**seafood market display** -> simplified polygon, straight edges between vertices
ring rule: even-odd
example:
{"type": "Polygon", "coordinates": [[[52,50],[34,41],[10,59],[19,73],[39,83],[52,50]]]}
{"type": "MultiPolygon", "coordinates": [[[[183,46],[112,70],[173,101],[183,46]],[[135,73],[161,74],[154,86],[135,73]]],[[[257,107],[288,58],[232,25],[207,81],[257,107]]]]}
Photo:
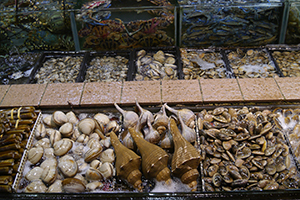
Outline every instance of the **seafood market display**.
{"type": "Polygon", "coordinates": [[[164,52],[163,50],[159,50],[155,52],[154,52],[150,50],[145,50],[143,49],[136,52],[136,58],[135,62],[136,68],[136,73],[134,79],[134,80],[138,81],[147,80],[175,80],[179,78],[178,71],[178,66],[176,65],[177,61],[176,54],[172,52],[173,53],[164,52]]]}
{"type": "Polygon", "coordinates": [[[300,66],[299,68],[300,60],[300,51],[273,51],[272,53],[273,59],[274,57],[275,62],[278,66],[284,77],[299,77],[300,75],[300,66]]]}
{"type": "Polygon", "coordinates": [[[164,104],[160,111],[154,114],[140,105],[136,101],[137,112],[129,110],[124,110],[115,103],[116,110],[121,114],[113,112],[92,114],[86,113],[81,113],[77,115],[73,111],[68,112],[56,111],[51,114],[43,114],[43,118],[38,125],[31,143],[31,148],[27,150],[22,177],[18,184],[18,192],[34,193],[47,192],[52,193],[69,192],[126,191],[144,192],[152,190],[155,184],[160,182],[167,186],[173,184],[174,178],[178,176],[180,182],[187,191],[196,191],[198,186],[200,155],[194,146],[196,137],[195,126],[196,115],[189,109],[175,109],[164,104]],[[170,114],[175,113],[171,117],[167,116],[166,108],[170,114]],[[180,119],[179,125],[177,125],[177,119],[180,119]]]}
{"type": "Polygon", "coordinates": [[[267,109],[251,108],[244,107],[240,109],[217,107],[212,110],[203,110],[199,113],[197,122],[200,132],[200,153],[203,160],[203,178],[205,191],[221,191],[244,190],[262,190],[295,189],[299,188],[300,178],[295,164],[293,158],[289,152],[289,147],[285,140],[283,131],[276,126],[276,112],[267,109]]]}
{"type": "Polygon", "coordinates": [[[83,58],[83,56],[64,56],[66,57],[56,58],[51,58],[45,61],[42,66],[38,69],[38,71],[34,76],[35,81],[40,84],[49,83],[70,83],[75,82],[78,76],[83,58]]]}
{"type": "MultiPolygon", "coordinates": [[[[142,7],[132,7],[121,10],[114,4],[118,4],[122,2],[106,0],[101,1],[92,1],[87,3],[82,6],[81,10],[77,12],[76,17],[78,24],[78,35],[83,49],[90,50],[111,50],[143,47],[166,46],[171,46],[175,44],[174,36],[175,32],[174,19],[174,11],[175,7],[167,0],[159,0],[151,1],[153,9],[149,11],[149,10],[142,7]],[[123,16],[128,16],[128,19],[123,19],[123,16]]],[[[129,3],[124,5],[124,7],[128,6],[129,3]]],[[[135,1],[133,6],[137,5],[135,1]]]]}
{"type": "Polygon", "coordinates": [[[199,47],[220,46],[256,46],[274,43],[278,40],[280,27],[279,27],[281,20],[279,17],[282,9],[282,3],[270,3],[254,6],[245,6],[245,4],[238,4],[221,2],[214,4],[196,5],[184,6],[180,15],[182,25],[180,28],[180,35],[181,39],[180,44],[185,47],[199,47]]]}
{"type": "Polygon", "coordinates": [[[244,78],[262,78],[278,76],[276,73],[277,71],[273,62],[270,58],[269,55],[265,49],[243,49],[237,48],[236,50],[227,52],[227,57],[233,73],[235,77],[244,78]]]}
{"type": "Polygon", "coordinates": [[[125,57],[118,55],[114,56],[98,56],[92,59],[86,71],[86,74],[84,82],[100,82],[100,81],[104,82],[121,81],[121,82],[126,80],[127,76],[127,72],[129,67],[129,61],[130,60],[125,57]]]}
{"type": "Polygon", "coordinates": [[[5,192],[12,192],[13,183],[17,174],[17,173],[21,172],[19,167],[21,160],[22,155],[26,148],[26,146],[38,115],[34,107],[20,107],[7,110],[0,111],[1,126],[0,133],[0,189],[0,193],[5,192]]]}
{"type": "Polygon", "coordinates": [[[184,77],[184,79],[188,80],[193,79],[202,79],[200,78],[208,79],[223,78],[227,78],[227,73],[225,65],[225,63],[222,58],[222,56],[220,52],[210,51],[188,50],[183,48],[180,49],[181,53],[181,59],[184,77]]]}

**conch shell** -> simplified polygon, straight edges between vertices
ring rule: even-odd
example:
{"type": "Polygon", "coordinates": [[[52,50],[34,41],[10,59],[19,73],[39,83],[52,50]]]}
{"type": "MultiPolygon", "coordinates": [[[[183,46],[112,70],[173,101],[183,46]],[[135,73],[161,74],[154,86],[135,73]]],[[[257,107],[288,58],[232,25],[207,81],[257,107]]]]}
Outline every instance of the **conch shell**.
{"type": "Polygon", "coordinates": [[[154,115],[154,119],[153,128],[157,130],[160,134],[163,134],[167,129],[169,120],[167,114],[166,116],[165,105],[164,105],[162,106],[160,111],[154,115]]]}
{"type": "Polygon", "coordinates": [[[187,109],[183,108],[185,109],[176,110],[170,107],[165,103],[164,105],[167,109],[178,117],[179,117],[179,115],[181,116],[183,121],[188,127],[193,128],[194,128],[195,124],[195,117],[196,117],[192,110],[187,109]]]}
{"type": "Polygon", "coordinates": [[[151,143],[156,144],[160,141],[161,137],[158,131],[156,130],[152,127],[150,119],[148,117],[147,123],[147,127],[145,128],[144,129],[145,140],[151,143]]]}
{"type": "Polygon", "coordinates": [[[137,101],[136,99],[136,105],[139,110],[140,114],[140,115],[139,119],[142,126],[146,125],[148,120],[149,121],[151,122],[149,123],[153,123],[154,122],[154,118],[153,114],[149,111],[141,107],[137,101]]]}
{"type": "Polygon", "coordinates": [[[121,108],[115,103],[114,104],[114,105],[119,112],[123,115],[123,123],[124,129],[128,129],[129,127],[133,127],[137,124],[139,117],[136,112],[130,111],[126,111],[121,108]]]}
{"type": "Polygon", "coordinates": [[[170,171],[168,167],[168,161],[169,157],[168,155],[163,149],[156,145],[149,142],[148,142],[143,138],[141,133],[137,133],[135,129],[133,128],[129,128],[129,131],[141,154],[142,160],[142,171],[144,175],[147,179],[151,179],[154,178],[158,181],[164,181],[168,184],[169,184],[171,180],[170,175],[170,171]]]}
{"type": "Polygon", "coordinates": [[[142,184],[141,178],[142,174],[139,170],[139,168],[141,164],[141,157],[131,150],[127,148],[123,145],[121,143],[114,132],[110,132],[109,134],[111,139],[111,143],[115,150],[116,157],[116,161],[115,166],[117,172],[117,176],[118,176],[128,181],[129,184],[133,185],[133,187],[142,192],[142,188],[141,184],[142,184]]]}
{"type": "Polygon", "coordinates": [[[188,142],[193,143],[194,143],[196,139],[196,134],[195,130],[187,126],[183,121],[181,115],[178,116],[181,126],[182,135],[188,142]]]}
{"type": "Polygon", "coordinates": [[[170,130],[173,137],[174,145],[174,153],[172,159],[171,167],[172,173],[175,177],[177,177],[181,179],[182,183],[187,184],[193,191],[197,185],[197,180],[199,176],[199,173],[197,169],[200,163],[200,155],[196,149],[181,135],[179,130],[174,119],[170,118],[170,130]]]}

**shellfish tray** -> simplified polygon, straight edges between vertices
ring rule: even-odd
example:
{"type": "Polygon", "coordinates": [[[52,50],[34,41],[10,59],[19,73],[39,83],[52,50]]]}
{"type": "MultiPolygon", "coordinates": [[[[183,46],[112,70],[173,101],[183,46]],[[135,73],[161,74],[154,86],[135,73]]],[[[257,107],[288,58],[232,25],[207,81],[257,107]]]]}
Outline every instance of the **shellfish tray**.
{"type": "MultiPolygon", "coordinates": [[[[33,197],[25,192],[39,193],[43,190],[51,193],[39,194],[34,198],[60,197],[63,192],[64,197],[77,198],[125,198],[129,197],[138,198],[160,197],[161,198],[179,197],[190,198],[200,197],[205,198],[245,198],[254,199],[260,197],[269,199],[280,198],[294,198],[300,196],[299,187],[300,181],[298,160],[300,157],[295,150],[295,138],[300,138],[299,119],[300,112],[299,105],[242,106],[207,106],[203,107],[179,106],[170,107],[166,104],[159,106],[148,106],[143,105],[143,109],[150,111],[156,120],[159,114],[166,115],[170,121],[167,129],[171,132],[175,146],[167,148],[166,146],[162,147],[162,140],[154,145],[163,149],[170,156],[167,165],[171,172],[171,185],[167,184],[148,177],[142,169],[141,185],[144,188],[140,191],[122,178],[117,166],[119,156],[114,137],[107,133],[116,132],[117,141],[121,141],[123,145],[130,145],[126,139],[125,122],[127,116],[118,112],[133,111],[141,115],[140,110],[140,104],[133,107],[118,107],[75,109],[65,109],[58,111],[54,109],[45,109],[37,120],[34,130],[31,134],[20,164],[20,172],[16,177],[13,188],[15,192],[11,197],[28,198],[33,197]],[[197,153],[196,159],[201,160],[195,169],[200,174],[196,179],[197,185],[191,188],[186,184],[182,184],[182,179],[176,177],[172,159],[183,157],[177,155],[177,146],[174,123],[184,138],[185,123],[192,127],[197,137],[189,143],[197,153]],[[50,128],[52,122],[46,120],[53,118],[57,114],[62,112],[69,116],[73,113],[75,123],[80,133],[75,140],[75,132],[70,136],[60,128],[50,128]],[[113,125],[105,125],[102,130],[105,137],[97,132],[89,135],[82,132],[82,123],[88,119],[94,119],[100,124],[102,114],[105,114],[113,125]],[[58,163],[55,172],[57,173],[55,181],[48,179],[45,172],[37,181],[30,178],[35,170],[39,171],[43,167],[51,172],[48,160],[52,158],[54,152],[55,158],[53,163],[58,163]],[[102,171],[103,160],[109,158],[114,169],[108,177],[99,181],[93,180],[89,174],[95,168],[95,172],[102,171]],[[102,164],[99,168],[99,162],[89,160],[88,155],[92,157],[93,153],[89,151],[92,147],[97,149],[97,142],[91,140],[97,138],[102,147],[100,156],[95,156],[102,164]],[[63,171],[62,163],[65,159],[76,160],[78,170],[76,174],[66,175],[73,169],[71,164],[66,164],[70,170],[67,172],[63,171]],[[58,153],[61,149],[52,144],[56,142],[65,147],[72,140],[73,146],[65,156],[58,153]],[[191,122],[182,122],[182,118],[188,110],[193,111],[191,122]],[[44,149],[41,159],[37,161],[35,156],[28,156],[33,152],[38,153],[37,148],[44,149]],[[26,187],[35,182],[41,190],[37,192],[26,187]],[[81,182],[72,182],[73,177],[85,181],[84,188],[81,182]],[[46,130],[42,139],[42,125],[46,130]],[[59,185],[60,191],[55,189],[53,185],[59,185]],[[113,152],[114,157],[110,158],[108,152],[113,152]],[[53,147],[52,152],[45,150],[49,147],[53,147]],[[50,134],[50,129],[57,130],[50,134]],[[291,133],[297,136],[290,137],[291,133]],[[73,184],[74,189],[68,185],[73,184]],[[105,140],[110,137],[110,142],[105,140]],[[60,132],[61,138],[57,137],[60,132]]],[[[134,131],[130,129],[130,133],[137,143],[132,149],[135,153],[143,158],[147,157],[136,140],[134,131]]],[[[146,146],[147,151],[159,153],[154,150],[152,146],[146,146]]],[[[158,130],[164,130],[157,127],[154,120],[151,126],[158,130]]],[[[179,142],[180,145],[189,145],[185,142],[179,142]]],[[[194,150],[188,150],[189,155],[194,150]]],[[[143,134],[147,133],[143,130],[143,134]]]]}
{"type": "Polygon", "coordinates": [[[264,77],[262,78],[278,76],[283,77],[283,75],[280,69],[274,62],[267,48],[236,48],[229,50],[225,50],[225,56],[224,58],[229,67],[233,77],[244,78],[259,78],[264,77]]]}

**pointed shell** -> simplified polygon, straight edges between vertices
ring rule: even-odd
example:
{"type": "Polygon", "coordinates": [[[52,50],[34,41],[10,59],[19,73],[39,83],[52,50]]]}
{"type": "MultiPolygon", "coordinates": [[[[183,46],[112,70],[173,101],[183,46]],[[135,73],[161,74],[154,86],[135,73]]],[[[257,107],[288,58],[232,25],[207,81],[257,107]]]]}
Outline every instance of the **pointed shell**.
{"type": "Polygon", "coordinates": [[[63,190],[67,193],[77,193],[84,192],[86,188],[83,182],[80,180],[76,178],[67,178],[62,181],[63,190]]]}
{"type": "Polygon", "coordinates": [[[121,108],[115,103],[114,104],[114,105],[119,112],[123,115],[123,125],[124,129],[129,129],[127,128],[136,126],[137,123],[139,119],[139,117],[135,112],[131,111],[126,111],[121,108]]]}
{"type": "Polygon", "coordinates": [[[77,173],[78,169],[77,163],[73,157],[69,155],[62,156],[64,157],[59,158],[58,167],[65,177],[73,177],[77,173]]]}
{"type": "Polygon", "coordinates": [[[45,150],[41,147],[34,147],[30,149],[28,153],[28,160],[33,164],[35,164],[40,161],[43,155],[44,151],[45,150]]]}
{"type": "Polygon", "coordinates": [[[73,141],[69,139],[65,138],[63,139],[58,141],[54,143],[53,147],[54,149],[54,154],[58,156],[60,156],[64,155],[71,149],[73,145],[73,141]]]}

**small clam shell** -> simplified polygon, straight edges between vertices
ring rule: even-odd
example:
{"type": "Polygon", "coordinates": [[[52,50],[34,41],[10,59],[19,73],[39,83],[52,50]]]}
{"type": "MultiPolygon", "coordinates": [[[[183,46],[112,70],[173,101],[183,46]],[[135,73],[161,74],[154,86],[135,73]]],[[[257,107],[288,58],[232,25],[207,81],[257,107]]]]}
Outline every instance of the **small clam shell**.
{"type": "Polygon", "coordinates": [[[86,188],[83,182],[80,180],[76,178],[67,178],[62,181],[63,190],[68,193],[77,193],[84,192],[86,188]]]}
{"type": "Polygon", "coordinates": [[[98,181],[94,181],[92,182],[87,184],[86,186],[87,190],[92,191],[99,188],[103,187],[103,183],[98,181]]]}
{"type": "Polygon", "coordinates": [[[91,167],[86,171],[86,172],[85,176],[87,180],[94,181],[98,181],[103,180],[103,176],[99,170],[95,168],[91,167]]]}
{"type": "Polygon", "coordinates": [[[47,138],[43,138],[39,140],[35,143],[34,147],[35,146],[38,147],[39,146],[43,148],[49,148],[50,146],[50,140],[47,138]]]}
{"type": "Polygon", "coordinates": [[[116,121],[114,120],[113,120],[109,122],[106,127],[105,133],[110,133],[108,132],[115,131],[113,132],[118,133],[120,129],[120,127],[116,121]]]}
{"type": "Polygon", "coordinates": [[[35,167],[29,171],[25,176],[26,179],[30,181],[36,180],[40,178],[42,173],[43,173],[43,169],[40,167],[35,167]]]}
{"type": "Polygon", "coordinates": [[[98,169],[100,166],[101,168],[102,162],[98,160],[97,160],[93,160],[90,164],[91,167],[98,169]]]}
{"type": "Polygon", "coordinates": [[[51,118],[54,123],[58,126],[60,126],[67,122],[68,122],[67,116],[61,111],[56,111],[52,114],[52,118],[51,118]]]}
{"type": "Polygon", "coordinates": [[[77,138],[77,142],[85,144],[87,144],[87,143],[89,140],[89,136],[84,134],[82,134],[77,138]]]}
{"type": "Polygon", "coordinates": [[[104,179],[108,179],[115,175],[115,170],[112,164],[107,162],[105,163],[103,163],[99,169],[99,170],[101,173],[104,179]]]}
{"type": "Polygon", "coordinates": [[[56,127],[56,125],[52,120],[52,115],[48,115],[45,117],[43,117],[43,122],[46,126],[54,128],[56,127]]]}
{"type": "Polygon", "coordinates": [[[74,177],[78,170],[78,168],[77,164],[73,157],[69,155],[66,155],[60,158],[58,163],[58,167],[65,177],[74,177]]]}
{"type": "Polygon", "coordinates": [[[44,153],[44,149],[43,148],[39,146],[40,147],[34,147],[29,150],[28,155],[28,160],[33,164],[35,164],[40,161],[44,153]]]}
{"type": "Polygon", "coordinates": [[[91,138],[93,139],[90,139],[87,144],[87,145],[90,149],[98,147],[102,146],[101,145],[99,140],[95,139],[91,138]]]}
{"type": "Polygon", "coordinates": [[[57,167],[57,161],[55,157],[51,157],[53,158],[49,158],[42,162],[40,166],[40,167],[44,169],[45,168],[49,166],[53,166],[57,167]]]}
{"type": "Polygon", "coordinates": [[[44,182],[48,184],[49,184],[53,183],[56,179],[58,173],[56,167],[52,165],[53,166],[48,166],[45,168],[43,168],[43,172],[41,176],[41,178],[43,181],[44,182]]]}
{"type": "Polygon", "coordinates": [[[55,157],[54,154],[54,149],[52,148],[45,148],[44,151],[44,156],[47,158],[54,158],[55,157]]]}
{"type": "Polygon", "coordinates": [[[53,184],[49,186],[49,187],[47,191],[49,193],[61,193],[62,191],[62,180],[55,180],[53,184]]]}
{"type": "Polygon", "coordinates": [[[57,130],[53,130],[55,131],[51,131],[50,136],[50,142],[53,147],[54,143],[60,140],[61,140],[61,133],[57,130]]]}
{"type": "Polygon", "coordinates": [[[97,158],[101,153],[103,149],[102,146],[97,147],[92,149],[90,149],[85,153],[84,158],[85,162],[90,162],[97,158]]]}
{"type": "Polygon", "coordinates": [[[166,64],[175,64],[176,61],[175,58],[171,57],[168,57],[165,61],[166,64]]]}
{"type": "Polygon", "coordinates": [[[65,138],[63,139],[58,141],[54,143],[53,147],[54,149],[54,154],[58,156],[60,156],[64,155],[72,148],[73,144],[72,140],[65,138]]]}
{"type": "Polygon", "coordinates": [[[86,135],[90,135],[94,130],[96,126],[96,124],[94,120],[94,119],[89,118],[85,118],[81,120],[80,120],[78,124],[78,130],[82,133],[86,135]]]}
{"type": "Polygon", "coordinates": [[[143,56],[146,55],[146,51],[142,49],[143,50],[138,51],[137,53],[137,57],[143,56]]]}
{"type": "Polygon", "coordinates": [[[74,131],[73,124],[69,122],[68,122],[64,124],[59,128],[59,131],[62,135],[64,137],[70,137],[73,133],[74,131]]]}
{"type": "Polygon", "coordinates": [[[47,191],[47,187],[45,185],[42,181],[43,180],[38,179],[33,181],[25,188],[24,192],[25,190],[25,193],[43,193],[47,191]]]}
{"type": "Polygon", "coordinates": [[[102,113],[97,113],[94,117],[94,118],[98,123],[104,125],[102,126],[106,126],[110,121],[109,117],[106,115],[102,113]]]}
{"type": "Polygon", "coordinates": [[[114,150],[112,149],[108,149],[104,151],[100,154],[100,161],[104,163],[107,162],[111,163],[114,162],[115,158],[114,150]]]}
{"type": "Polygon", "coordinates": [[[74,112],[71,111],[66,114],[68,121],[69,122],[73,124],[77,124],[79,120],[78,119],[74,113],[74,112]]]}
{"type": "Polygon", "coordinates": [[[105,147],[108,148],[111,146],[111,142],[109,137],[108,137],[105,139],[100,140],[100,144],[105,147]]]}
{"type": "Polygon", "coordinates": [[[89,166],[83,159],[78,160],[76,161],[77,163],[78,168],[78,172],[81,172],[86,171],[89,166]]]}
{"type": "Polygon", "coordinates": [[[37,125],[35,133],[35,137],[38,139],[44,138],[46,135],[46,129],[44,125],[44,124],[41,123],[37,125]]]}

